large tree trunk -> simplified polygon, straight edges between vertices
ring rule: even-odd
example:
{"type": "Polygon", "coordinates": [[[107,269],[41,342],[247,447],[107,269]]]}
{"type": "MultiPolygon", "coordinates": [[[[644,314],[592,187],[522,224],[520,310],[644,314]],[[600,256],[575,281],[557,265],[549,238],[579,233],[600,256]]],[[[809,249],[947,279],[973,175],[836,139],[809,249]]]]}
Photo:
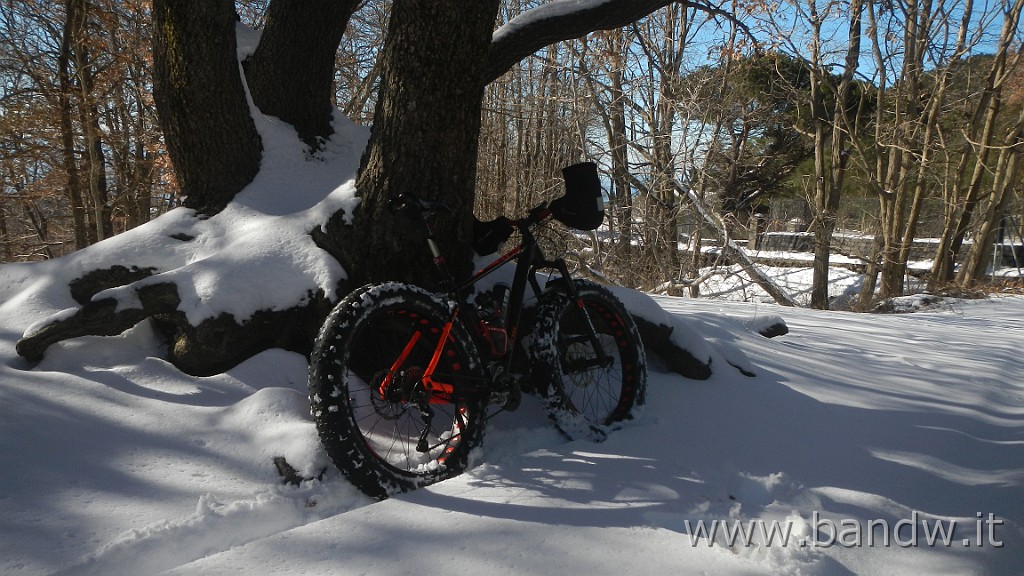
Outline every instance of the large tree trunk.
{"type": "Polygon", "coordinates": [[[381,62],[383,73],[370,141],[363,159],[357,185],[361,199],[352,228],[338,215],[328,228],[332,252],[337,249],[354,282],[394,279],[435,286],[437,279],[418,224],[402,221],[388,210],[388,201],[402,193],[412,193],[424,198],[443,201],[452,211],[436,222],[440,246],[457,276],[469,272],[471,261],[470,241],[481,105],[485,86],[484,75],[489,45],[499,0],[466,3],[460,0],[395,0],[381,62]]]}
{"type": "Polygon", "coordinates": [[[243,188],[250,183],[258,171],[261,157],[261,143],[246,101],[236,53],[235,14],[233,0],[154,0],[154,98],[167,145],[185,200],[184,205],[205,213],[217,213],[243,188]]]}
{"type": "Polygon", "coordinates": [[[359,0],[273,0],[269,6],[264,27],[257,50],[245,64],[246,78],[255,104],[265,114],[277,117],[295,127],[301,139],[313,147],[318,146],[318,140],[330,136],[334,99],[334,67],[338,46],[349,19],[359,4],[359,0]]]}

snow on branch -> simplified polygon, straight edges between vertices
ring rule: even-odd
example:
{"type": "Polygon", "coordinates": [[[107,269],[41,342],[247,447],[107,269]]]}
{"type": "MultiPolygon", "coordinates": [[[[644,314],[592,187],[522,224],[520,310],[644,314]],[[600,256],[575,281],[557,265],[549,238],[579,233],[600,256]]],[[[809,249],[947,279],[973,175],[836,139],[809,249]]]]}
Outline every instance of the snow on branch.
{"type": "Polygon", "coordinates": [[[485,81],[489,83],[508,71],[513,65],[544,47],[560,41],[581,37],[591,32],[620,28],[638,20],[665,6],[676,3],[705,12],[711,17],[722,18],[728,20],[752,37],[747,27],[730,12],[709,3],[686,0],[677,3],[672,0],[555,0],[525,12],[511,20],[495,32],[492,38],[489,62],[485,81]]]}

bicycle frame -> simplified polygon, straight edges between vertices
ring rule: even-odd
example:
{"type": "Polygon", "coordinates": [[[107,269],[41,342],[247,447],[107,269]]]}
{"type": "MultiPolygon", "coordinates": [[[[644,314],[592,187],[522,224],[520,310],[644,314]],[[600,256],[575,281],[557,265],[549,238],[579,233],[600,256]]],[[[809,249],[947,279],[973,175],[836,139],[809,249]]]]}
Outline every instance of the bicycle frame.
{"type": "MultiPolygon", "coordinates": [[[[423,386],[431,395],[430,403],[450,402],[455,392],[453,384],[437,381],[434,377],[434,370],[443,352],[453,325],[462,320],[462,314],[469,312],[471,322],[465,323],[482,351],[485,338],[481,321],[475,307],[470,305],[464,306],[477,283],[497,270],[514,261],[515,269],[507,307],[503,318],[507,333],[508,345],[501,355],[489,359],[501,362],[501,368],[506,374],[510,371],[522,321],[522,313],[528,284],[539,298],[543,291],[536,277],[537,271],[543,269],[555,269],[561,277],[556,286],[566,289],[584,319],[589,332],[588,338],[595,351],[595,365],[605,365],[611,362],[600,343],[588,313],[573,284],[566,262],[561,258],[549,260],[543,255],[531,228],[551,217],[552,213],[544,204],[530,212],[526,218],[511,221],[512,226],[521,234],[522,240],[514,247],[486,266],[472,274],[470,278],[461,284],[456,283],[435,240],[435,231],[428,219],[419,214],[427,232],[427,243],[449,298],[455,303],[436,346],[431,360],[422,378],[423,386]]],[[[385,385],[389,384],[403,359],[404,353],[389,373],[385,385]]],[[[410,351],[418,338],[414,337],[407,347],[410,351]]]]}

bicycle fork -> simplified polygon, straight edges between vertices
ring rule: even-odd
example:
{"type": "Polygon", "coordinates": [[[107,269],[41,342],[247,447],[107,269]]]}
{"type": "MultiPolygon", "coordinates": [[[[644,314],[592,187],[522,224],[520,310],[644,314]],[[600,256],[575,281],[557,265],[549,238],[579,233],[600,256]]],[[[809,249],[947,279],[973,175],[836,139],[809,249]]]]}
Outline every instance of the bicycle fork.
{"type": "Polygon", "coordinates": [[[585,333],[582,338],[578,336],[570,341],[570,344],[575,343],[589,342],[595,354],[594,358],[577,363],[573,368],[586,369],[597,367],[608,368],[614,363],[614,358],[606,353],[604,347],[601,343],[589,312],[570,275],[567,264],[560,258],[554,263],[565,281],[566,288],[571,300],[584,323],[585,333]]]}

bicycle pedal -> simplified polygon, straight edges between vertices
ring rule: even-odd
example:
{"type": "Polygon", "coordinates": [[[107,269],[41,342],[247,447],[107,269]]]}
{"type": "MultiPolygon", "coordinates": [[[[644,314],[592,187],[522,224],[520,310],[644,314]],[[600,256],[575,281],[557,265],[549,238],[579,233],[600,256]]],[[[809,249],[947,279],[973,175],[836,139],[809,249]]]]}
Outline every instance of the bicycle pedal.
{"type": "Polygon", "coordinates": [[[522,393],[518,380],[512,375],[506,373],[502,373],[494,379],[494,387],[498,389],[491,392],[489,400],[490,404],[501,406],[504,411],[515,411],[521,405],[522,393]]]}
{"type": "Polygon", "coordinates": [[[521,405],[522,393],[516,388],[509,390],[493,392],[489,395],[488,404],[499,406],[505,411],[515,411],[521,405]]]}
{"type": "Polygon", "coordinates": [[[499,392],[491,392],[487,402],[492,405],[504,406],[505,403],[507,403],[510,395],[507,391],[503,391],[499,392]]]}

